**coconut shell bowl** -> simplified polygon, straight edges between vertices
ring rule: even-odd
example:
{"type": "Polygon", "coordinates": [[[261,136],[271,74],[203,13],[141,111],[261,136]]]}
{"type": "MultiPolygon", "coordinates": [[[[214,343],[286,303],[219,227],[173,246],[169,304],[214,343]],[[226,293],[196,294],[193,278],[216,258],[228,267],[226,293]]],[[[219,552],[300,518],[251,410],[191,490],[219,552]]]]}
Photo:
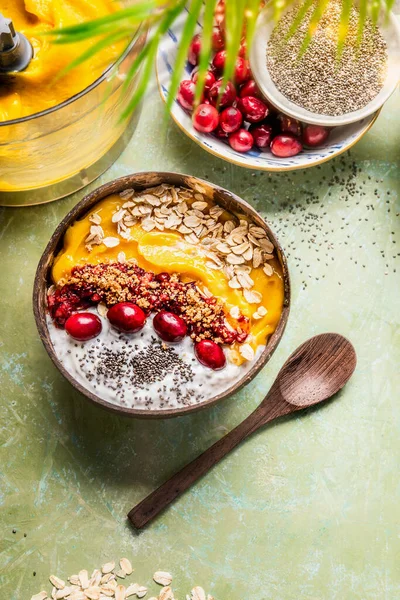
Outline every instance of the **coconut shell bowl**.
{"type": "Polygon", "coordinates": [[[235,393],[252,380],[267,363],[280,341],[288,319],[290,304],[290,282],[287,262],[283,251],[276,237],[266,222],[247,202],[225,189],[210,183],[188,175],[165,172],[142,172],[117,179],[99,187],[84,197],[63,219],[53,234],[38,264],[34,285],[33,298],[33,310],[39,334],[46,350],[54,364],[72,386],[92,402],[114,412],[124,415],[141,418],[167,418],[179,416],[211,406],[235,393]],[[113,194],[118,194],[132,188],[137,192],[162,184],[195,190],[201,189],[204,197],[239,217],[242,216],[264,230],[274,247],[275,254],[280,264],[284,293],[282,310],[277,326],[264,347],[257,352],[254,359],[242,376],[233,385],[228,384],[222,392],[194,404],[163,408],[139,408],[115,404],[88,389],[66,368],[56,352],[52,342],[47,304],[48,289],[52,284],[51,272],[54,259],[63,247],[65,233],[73,223],[91,213],[97,203],[113,194]]]}

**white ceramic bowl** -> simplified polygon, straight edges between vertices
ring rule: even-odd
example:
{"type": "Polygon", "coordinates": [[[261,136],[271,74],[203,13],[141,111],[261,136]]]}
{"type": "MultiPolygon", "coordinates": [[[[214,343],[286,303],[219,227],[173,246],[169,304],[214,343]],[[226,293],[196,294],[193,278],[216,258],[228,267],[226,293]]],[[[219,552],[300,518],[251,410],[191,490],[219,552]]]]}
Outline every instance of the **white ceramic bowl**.
{"type": "MultiPolygon", "coordinates": [[[[327,161],[351,148],[371,128],[379,113],[370,116],[356,123],[333,129],[326,143],[318,148],[306,149],[296,156],[284,159],[276,157],[269,151],[261,151],[255,148],[244,154],[235,151],[225,142],[210,134],[203,134],[194,129],[190,113],[184,110],[175,100],[171,111],[171,115],[175,122],[186,135],[208,152],[232,164],[252,169],[268,171],[287,171],[311,167],[327,161]]],[[[181,16],[162,39],[159,46],[156,64],[157,79],[161,97],[165,102],[169,88],[179,40],[181,35],[185,16],[181,16]]],[[[193,67],[187,62],[182,79],[190,78],[193,67]]],[[[202,31],[199,24],[197,31],[202,31]]]]}
{"type": "Polygon", "coordinates": [[[260,14],[257,22],[255,34],[250,54],[250,63],[254,79],[265,96],[278,110],[303,122],[326,126],[342,126],[362,120],[370,116],[380,109],[394,91],[399,81],[400,73],[400,27],[398,18],[391,12],[387,17],[383,16],[378,23],[380,31],[386,42],[388,50],[388,66],[386,79],[382,88],[375,98],[363,108],[340,116],[331,116],[314,113],[294,103],[284,96],[273,83],[266,65],[267,47],[271,33],[275,26],[271,6],[267,6],[260,14]]]}

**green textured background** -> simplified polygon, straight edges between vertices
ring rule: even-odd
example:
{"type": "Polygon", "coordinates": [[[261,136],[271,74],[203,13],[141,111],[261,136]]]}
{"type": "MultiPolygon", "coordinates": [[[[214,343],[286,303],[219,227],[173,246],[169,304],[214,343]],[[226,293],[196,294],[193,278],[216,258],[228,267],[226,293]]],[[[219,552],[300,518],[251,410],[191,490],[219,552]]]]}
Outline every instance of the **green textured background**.
{"type": "Polygon", "coordinates": [[[292,310],[285,336],[268,366],[244,391],[214,408],[182,419],[149,422],[120,418],[94,406],[73,390],[54,368],[37,335],[31,308],[32,283],[38,259],[58,222],[84,193],[48,205],[0,211],[1,333],[0,391],[2,401],[0,443],[0,584],[2,600],[29,600],[32,593],[49,588],[47,577],[52,572],[64,577],[85,567],[91,570],[109,559],[127,555],[135,565],[135,580],[146,585],[157,568],[173,572],[179,600],[195,583],[203,586],[219,600],[391,600],[400,598],[400,412],[399,408],[400,318],[400,198],[400,126],[398,90],[364,139],[348,154],[316,169],[276,175],[244,170],[206,154],[172,124],[160,129],[164,110],[154,89],[129,147],[101,182],[138,170],[175,170],[210,179],[244,197],[268,219],[288,253],[293,286],[292,310]],[[127,511],[174,472],[231,429],[258,405],[290,351],[311,335],[330,330],[339,332],[352,339],[359,357],[358,370],[342,394],[331,404],[266,428],[235,451],[148,528],[137,535],[126,522],[127,511]]]}

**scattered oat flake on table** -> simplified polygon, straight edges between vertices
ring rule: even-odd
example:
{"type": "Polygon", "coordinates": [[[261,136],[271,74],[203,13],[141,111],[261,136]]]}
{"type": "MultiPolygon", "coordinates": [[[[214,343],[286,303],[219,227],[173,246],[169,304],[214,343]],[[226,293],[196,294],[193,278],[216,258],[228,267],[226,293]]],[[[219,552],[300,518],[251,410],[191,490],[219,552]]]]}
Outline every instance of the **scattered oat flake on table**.
{"type": "Polygon", "coordinates": [[[147,589],[145,586],[140,586],[136,593],[137,597],[140,598],[144,597],[147,593],[148,590],[147,589]]]}
{"type": "Polygon", "coordinates": [[[130,561],[126,558],[121,558],[120,561],[120,566],[123,571],[128,575],[130,575],[133,571],[133,569],[130,561]]]}
{"type": "Polygon", "coordinates": [[[59,578],[54,575],[49,576],[49,580],[55,588],[59,589],[63,589],[65,586],[65,582],[59,578]]]}
{"type": "Polygon", "coordinates": [[[205,592],[203,588],[199,586],[194,587],[191,592],[192,598],[192,600],[206,600],[206,596],[205,592]]]}
{"type": "Polygon", "coordinates": [[[101,591],[101,588],[98,586],[92,586],[88,588],[87,588],[84,593],[89,600],[99,600],[101,591]]]}
{"type": "Polygon", "coordinates": [[[159,600],[174,600],[174,596],[171,587],[167,586],[167,587],[162,588],[159,594],[159,600]]]}
{"type": "Polygon", "coordinates": [[[115,587],[108,584],[106,584],[101,587],[101,593],[105,595],[106,596],[110,597],[114,596],[116,585],[115,587]]]}
{"type": "Polygon", "coordinates": [[[48,597],[47,593],[48,592],[42,591],[36,594],[31,597],[31,600],[46,600],[48,597]]]}
{"type": "Polygon", "coordinates": [[[125,593],[126,591],[125,586],[121,585],[118,585],[115,591],[115,600],[125,600],[125,593]]]}
{"type": "Polygon", "coordinates": [[[87,589],[85,588],[89,587],[89,579],[87,570],[81,570],[79,573],[79,578],[82,589],[87,589]]]}
{"type": "MultiPolygon", "coordinates": [[[[69,586],[65,585],[64,581],[52,574],[49,579],[53,586],[52,594],[48,595],[46,591],[42,591],[32,596],[30,600],[106,600],[110,598],[114,600],[126,600],[135,595],[139,598],[144,598],[148,591],[147,587],[134,583],[126,587],[122,583],[118,585],[113,572],[115,565],[114,561],[103,565],[101,571],[95,568],[89,580],[88,570],[81,570],[78,575],[72,575],[68,578],[69,586]]],[[[172,575],[165,571],[156,571],[153,576],[153,580],[160,585],[164,586],[157,597],[153,596],[148,600],[175,600],[174,594],[169,584],[172,582],[172,575]]],[[[197,586],[192,589],[191,594],[186,596],[187,600],[215,600],[211,595],[206,595],[202,587],[197,586]]],[[[119,562],[124,575],[132,573],[133,569],[130,561],[122,557],[119,562]]]]}
{"type": "Polygon", "coordinates": [[[156,571],[153,576],[153,580],[157,583],[163,586],[168,586],[172,581],[172,576],[170,573],[161,571],[156,571]]]}
{"type": "Polygon", "coordinates": [[[70,587],[66,586],[62,589],[59,589],[55,594],[54,596],[55,600],[61,600],[65,598],[70,595],[71,591],[72,591],[70,587]]]}
{"type": "Polygon", "coordinates": [[[126,572],[122,569],[119,570],[115,572],[117,573],[115,573],[118,578],[125,579],[126,577],[126,572]]]}
{"type": "Polygon", "coordinates": [[[131,596],[136,595],[136,594],[140,587],[139,584],[135,583],[130,585],[126,588],[125,595],[125,597],[128,598],[131,596]]]}
{"type": "Polygon", "coordinates": [[[74,590],[68,598],[68,600],[87,600],[87,598],[82,590],[74,590]]]}
{"type": "Polygon", "coordinates": [[[106,563],[102,566],[101,570],[103,574],[108,574],[112,572],[114,570],[115,566],[115,562],[110,562],[106,563]]]}

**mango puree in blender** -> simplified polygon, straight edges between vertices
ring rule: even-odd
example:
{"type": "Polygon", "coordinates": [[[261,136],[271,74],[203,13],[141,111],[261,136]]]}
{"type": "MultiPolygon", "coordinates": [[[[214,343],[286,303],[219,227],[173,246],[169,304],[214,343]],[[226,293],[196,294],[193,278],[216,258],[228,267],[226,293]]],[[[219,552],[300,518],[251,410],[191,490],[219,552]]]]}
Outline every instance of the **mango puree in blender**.
{"type": "Polygon", "coordinates": [[[121,43],[112,44],[78,67],[59,77],[61,71],[96,41],[90,40],[61,46],[52,44],[49,37],[39,35],[44,32],[113,14],[121,5],[113,0],[0,0],[0,12],[6,17],[12,19],[15,28],[28,38],[34,48],[34,57],[25,71],[13,74],[0,74],[0,122],[16,119],[43,111],[59,104],[83,90],[95,81],[104,71],[111,64],[116,60],[123,50],[121,43]]]}

